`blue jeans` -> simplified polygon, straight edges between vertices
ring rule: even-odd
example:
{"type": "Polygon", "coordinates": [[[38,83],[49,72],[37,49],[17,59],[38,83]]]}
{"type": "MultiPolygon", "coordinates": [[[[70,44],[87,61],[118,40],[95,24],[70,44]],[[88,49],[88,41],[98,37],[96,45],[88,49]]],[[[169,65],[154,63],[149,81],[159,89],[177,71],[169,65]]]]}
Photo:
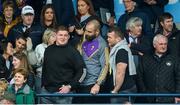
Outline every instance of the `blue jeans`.
{"type": "Polygon", "coordinates": [[[38,94],[42,93],[41,92],[41,83],[42,85],[41,78],[40,77],[36,75],[35,78],[35,92],[38,94]]]}
{"type": "MultiPolygon", "coordinates": [[[[41,100],[41,104],[71,104],[72,102],[72,97],[42,97],[41,100]]],[[[41,94],[54,94],[58,92],[51,93],[49,92],[43,87],[41,91],[41,94]]]]}
{"type": "MultiPolygon", "coordinates": [[[[129,97],[114,97],[116,98],[111,98],[111,103],[114,104],[119,104],[120,102],[120,104],[129,102],[129,97]]],[[[136,93],[137,91],[136,85],[132,87],[132,88],[124,90],[119,92],[119,95],[121,93],[125,94],[132,93],[136,93]]],[[[131,98],[131,102],[132,102],[135,100],[131,98]]]]}

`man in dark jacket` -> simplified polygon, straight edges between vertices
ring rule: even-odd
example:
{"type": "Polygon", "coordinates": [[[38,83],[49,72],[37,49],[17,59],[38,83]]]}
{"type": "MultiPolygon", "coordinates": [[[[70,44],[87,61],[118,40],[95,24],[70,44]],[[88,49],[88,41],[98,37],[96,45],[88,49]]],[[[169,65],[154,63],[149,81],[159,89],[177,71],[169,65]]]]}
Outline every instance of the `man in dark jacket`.
{"type": "MultiPolygon", "coordinates": [[[[141,91],[140,92],[160,94],[158,93],[179,93],[180,91],[180,67],[179,62],[180,62],[178,58],[172,55],[167,52],[167,47],[168,41],[167,37],[164,36],[160,34],[159,34],[155,36],[153,40],[153,45],[155,49],[154,53],[149,55],[144,55],[140,61],[140,64],[138,69],[138,87],[139,87],[141,91]]],[[[147,97],[147,102],[152,103],[175,103],[175,101],[179,100],[179,98],[169,97],[147,97]]]]}
{"type": "Polygon", "coordinates": [[[42,41],[42,28],[38,25],[33,24],[34,17],[35,13],[34,15],[34,9],[30,6],[27,6],[23,7],[23,8],[21,12],[22,20],[23,20],[22,23],[20,23],[16,25],[12,28],[11,29],[8,34],[8,38],[7,36],[8,41],[10,41],[13,45],[14,47],[15,45],[15,40],[17,36],[21,35],[25,35],[25,37],[30,37],[32,41],[33,47],[34,50],[36,46],[36,45],[40,44],[42,41]],[[24,33],[27,32],[27,28],[29,31],[28,33],[24,33]]]}
{"type": "Polygon", "coordinates": [[[173,21],[173,16],[169,13],[165,12],[167,13],[164,13],[161,15],[159,21],[160,19],[160,27],[158,31],[157,30],[156,34],[161,34],[167,37],[168,39],[168,44],[169,52],[174,55],[180,57],[180,32],[176,27],[173,21]]]}
{"type": "Polygon", "coordinates": [[[126,27],[127,33],[125,35],[126,40],[127,40],[129,48],[131,49],[134,59],[134,60],[136,67],[138,66],[138,62],[139,56],[143,56],[145,53],[149,53],[152,49],[151,50],[152,45],[151,47],[152,40],[151,39],[153,38],[143,35],[142,32],[142,25],[143,23],[141,18],[135,17],[131,17],[127,22],[126,27]]]}
{"type": "Polygon", "coordinates": [[[132,17],[137,17],[141,18],[143,22],[142,29],[142,34],[145,35],[149,36],[153,36],[153,35],[149,19],[147,15],[141,11],[135,6],[137,6],[137,2],[136,4],[135,0],[123,0],[124,5],[126,10],[124,14],[120,16],[119,20],[118,21],[118,25],[123,33],[126,33],[126,22],[132,17]]]}

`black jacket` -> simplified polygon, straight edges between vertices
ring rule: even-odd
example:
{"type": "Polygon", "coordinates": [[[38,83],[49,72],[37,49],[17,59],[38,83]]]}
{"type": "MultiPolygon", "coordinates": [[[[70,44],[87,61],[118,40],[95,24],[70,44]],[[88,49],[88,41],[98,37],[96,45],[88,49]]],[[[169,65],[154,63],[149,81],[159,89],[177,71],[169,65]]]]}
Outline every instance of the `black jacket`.
{"type": "MultiPolygon", "coordinates": [[[[33,24],[30,29],[31,30],[28,36],[32,39],[33,49],[35,49],[35,48],[38,44],[42,43],[42,39],[43,33],[42,34],[43,30],[41,26],[40,28],[40,25],[37,25],[33,24]]],[[[15,43],[16,37],[23,34],[23,29],[24,25],[21,23],[20,23],[16,25],[12,28],[11,29],[8,34],[8,38],[7,36],[8,41],[10,41],[13,45],[14,47],[15,45],[15,43]]]]}
{"type": "MultiPolygon", "coordinates": [[[[174,26],[172,32],[168,37],[168,47],[169,53],[171,53],[173,55],[180,57],[180,30],[177,29],[175,25],[174,26]]],[[[163,29],[161,28],[156,32],[156,36],[158,34],[162,34],[163,36],[163,29]]]]}
{"type": "MultiPolygon", "coordinates": [[[[148,36],[141,35],[141,36],[137,38],[138,42],[139,43],[131,43],[131,44],[130,48],[133,55],[139,55],[138,52],[140,52],[144,54],[147,54],[151,52],[152,54],[151,50],[152,52],[152,37],[148,37],[148,36]]],[[[128,43],[129,43],[129,35],[127,34],[125,34],[125,37],[128,43]]]]}
{"type": "MultiPolygon", "coordinates": [[[[149,55],[145,55],[141,58],[140,63],[140,64],[137,70],[138,82],[138,87],[140,91],[140,92],[151,93],[179,93],[180,91],[180,67],[179,62],[180,62],[178,58],[174,56],[167,53],[162,56],[163,57],[158,57],[157,55],[153,54],[149,55]]],[[[148,98],[148,101],[152,103],[169,103],[174,102],[174,98],[162,97],[158,97],[154,98],[148,98]]]]}
{"type": "Polygon", "coordinates": [[[13,64],[12,66],[12,60],[8,60],[10,61],[10,65],[9,70],[6,66],[6,61],[2,55],[0,53],[0,78],[6,78],[4,79],[9,80],[9,76],[10,76],[12,69],[13,64]]]}

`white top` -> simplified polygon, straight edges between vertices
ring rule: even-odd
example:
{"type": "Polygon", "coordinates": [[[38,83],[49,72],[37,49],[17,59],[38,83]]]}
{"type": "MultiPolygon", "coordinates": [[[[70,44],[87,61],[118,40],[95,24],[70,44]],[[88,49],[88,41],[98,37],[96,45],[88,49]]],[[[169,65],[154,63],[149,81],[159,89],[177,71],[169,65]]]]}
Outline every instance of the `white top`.
{"type": "Polygon", "coordinates": [[[38,45],[37,45],[35,49],[35,54],[37,58],[37,66],[40,66],[36,69],[37,75],[41,77],[42,73],[42,64],[43,62],[45,49],[47,48],[47,44],[43,43],[42,43],[38,45]]]}

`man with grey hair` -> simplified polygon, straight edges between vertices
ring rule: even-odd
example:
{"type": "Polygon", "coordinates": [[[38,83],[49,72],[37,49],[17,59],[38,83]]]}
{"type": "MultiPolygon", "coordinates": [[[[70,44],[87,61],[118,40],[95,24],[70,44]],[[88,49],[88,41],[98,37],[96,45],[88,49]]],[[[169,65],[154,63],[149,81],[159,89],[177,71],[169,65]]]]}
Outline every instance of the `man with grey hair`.
{"type": "Polygon", "coordinates": [[[152,46],[151,42],[152,44],[152,38],[142,34],[142,26],[143,22],[141,18],[137,17],[132,17],[127,21],[126,26],[127,34],[126,32],[125,37],[128,43],[130,49],[131,49],[134,59],[135,65],[138,66],[138,62],[139,56],[141,56],[145,53],[149,53],[151,50],[152,46]]]}
{"type": "MultiPolygon", "coordinates": [[[[137,68],[138,82],[138,86],[140,87],[141,93],[153,93],[157,94],[162,93],[179,93],[180,91],[180,70],[179,59],[176,57],[168,53],[167,48],[168,41],[167,37],[164,36],[160,34],[159,34],[155,36],[153,40],[154,52],[153,54],[145,55],[144,55],[140,61],[140,64],[138,70],[137,68]]],[[[147,100],[145,100],[149,103],[175,103],[176,100],[176,103],[179,99],[180,98],[168,97],[147,97],[147,100]]]]}
{"type": "Polygon", "coordinates": [[[137,9],[137,7],[136,0],[123,0],[123,3],[125,7],[125,11],[126,10],[124,14],[120,16],[119,20],[118,21],[118,25],[124,34],[125,32],[126,34],[126,24],[128,20],[132,17],[137,17],[141,18],[143,22],[142,27],[142,34],[149,36],[153,36],[152,30],[151,28],[150,21],[147,15],[141,11],[137,9]]]}

